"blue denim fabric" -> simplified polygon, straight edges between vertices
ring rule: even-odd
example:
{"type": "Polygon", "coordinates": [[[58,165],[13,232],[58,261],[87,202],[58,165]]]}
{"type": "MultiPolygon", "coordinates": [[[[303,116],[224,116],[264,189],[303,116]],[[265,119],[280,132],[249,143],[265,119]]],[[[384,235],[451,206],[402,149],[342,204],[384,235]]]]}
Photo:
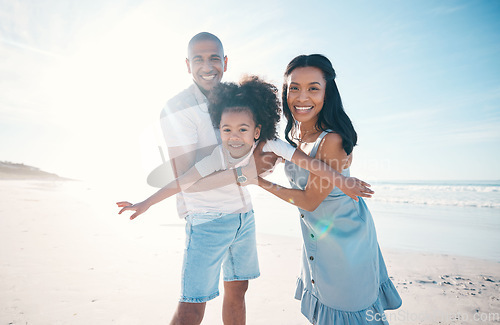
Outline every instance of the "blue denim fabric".
{"type": "Polygon", "coordinates": [[[224,214],[211,213],[203,214],[193,214],[186,216],[186,241],[182,274],[180,302],[201,303],[213,299],[219,295],[218,285],[220,277],[221,265],[224,273],[224,281],[239,281],[257,278],[260,274],[257,255],[255,232],[255,223],[253,210],[246,213],[224,214]]]}

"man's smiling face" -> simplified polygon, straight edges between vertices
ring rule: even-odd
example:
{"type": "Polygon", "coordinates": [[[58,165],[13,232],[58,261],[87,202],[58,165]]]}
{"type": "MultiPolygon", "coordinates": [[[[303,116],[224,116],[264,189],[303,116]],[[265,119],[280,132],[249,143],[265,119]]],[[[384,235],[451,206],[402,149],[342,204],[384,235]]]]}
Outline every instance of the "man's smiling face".
{"type": "Polygon", "coordinates": [[[211,91],[213,87],[220,83],[223,75],[227,68],[227,57],[224,56],[223,50],[217,42],[208,39],[206,40],[198,41],[191,46],[188,51],[188,57],[186,61],[188,72],[192,74],[194,82],[196,83],[202,92],[206,95],[211,91]]]}

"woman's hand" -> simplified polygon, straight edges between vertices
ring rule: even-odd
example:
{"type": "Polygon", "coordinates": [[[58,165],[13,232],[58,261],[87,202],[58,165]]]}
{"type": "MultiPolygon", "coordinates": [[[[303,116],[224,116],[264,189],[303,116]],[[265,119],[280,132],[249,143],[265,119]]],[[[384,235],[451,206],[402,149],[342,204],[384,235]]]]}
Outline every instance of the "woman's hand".
{"type": "Polygon", "coordinates": [[[135,204],[126,201],[122,201],[116,203],[118,207],[122,207],[122,208],[119,212],[120,215],[123,211],[131,210],[136,212],[130,216],[130,220],[134,219],[141,214],[145,212],[149,209],[150,205],[145,202],[145,201],[135,204]]]}
{"type": "Polygon", "coordinates": [[[359,201],[358,197],[365,197],[370,198],[375,192],[368,188],[372,185],[365,182],[354,177],[345,177],[341,183],[343,185],[338,187],[342,192],[356,201],[359,201]]]}
{"type": "Polygon", "coordinates": [[[270,174],[273,170],[277,160],[279,157],[272,152],[263,152],[262,150],[266,142],[267,141],[260,141],[256,147],[253,154],[255,165],[256,170],[258,175],[264,175],[270,174]]]}

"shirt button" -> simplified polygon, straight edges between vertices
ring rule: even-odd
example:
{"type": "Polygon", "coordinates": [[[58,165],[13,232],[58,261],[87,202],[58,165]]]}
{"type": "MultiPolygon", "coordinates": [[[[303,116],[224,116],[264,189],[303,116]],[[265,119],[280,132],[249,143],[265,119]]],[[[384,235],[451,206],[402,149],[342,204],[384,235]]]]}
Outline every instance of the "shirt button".
{"type": "Polygon", "coordinates": [[[309,258],[311,261],[315,259],[313,258],[315,257],[311,256],[309,258]]]}
{"type": "Polygon", "coordinates": [[[302,218],[304,218],[304,215],[302,214],[299,216],[302,218]]]}
{"type": "Polygon", "coordinates": [[[313,285],[315,283],[314,279],[312,279],[311,282],[313,285]]]}

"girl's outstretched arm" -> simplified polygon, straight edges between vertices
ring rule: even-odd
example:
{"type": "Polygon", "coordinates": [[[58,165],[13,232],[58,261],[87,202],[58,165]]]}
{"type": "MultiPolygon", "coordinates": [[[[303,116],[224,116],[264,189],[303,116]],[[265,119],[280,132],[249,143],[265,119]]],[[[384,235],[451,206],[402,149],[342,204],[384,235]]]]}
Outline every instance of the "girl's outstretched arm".
{"type": "Polygon", "coordinates": [[[185,173],[162,188],[145,200],[141,202],[135,204],[125,201],[121,201],[116,203],[118,207],[123,207],[119,212],[120,215],[123,212],[128,210],[135,211],[130,217],[130,221],[134,219],[138,216],[145,212],[153,205],[159,202],[180,192],[180,191],[189,187],[201,178],[201,176],[196,168],[193,167],[185,173]]]}

